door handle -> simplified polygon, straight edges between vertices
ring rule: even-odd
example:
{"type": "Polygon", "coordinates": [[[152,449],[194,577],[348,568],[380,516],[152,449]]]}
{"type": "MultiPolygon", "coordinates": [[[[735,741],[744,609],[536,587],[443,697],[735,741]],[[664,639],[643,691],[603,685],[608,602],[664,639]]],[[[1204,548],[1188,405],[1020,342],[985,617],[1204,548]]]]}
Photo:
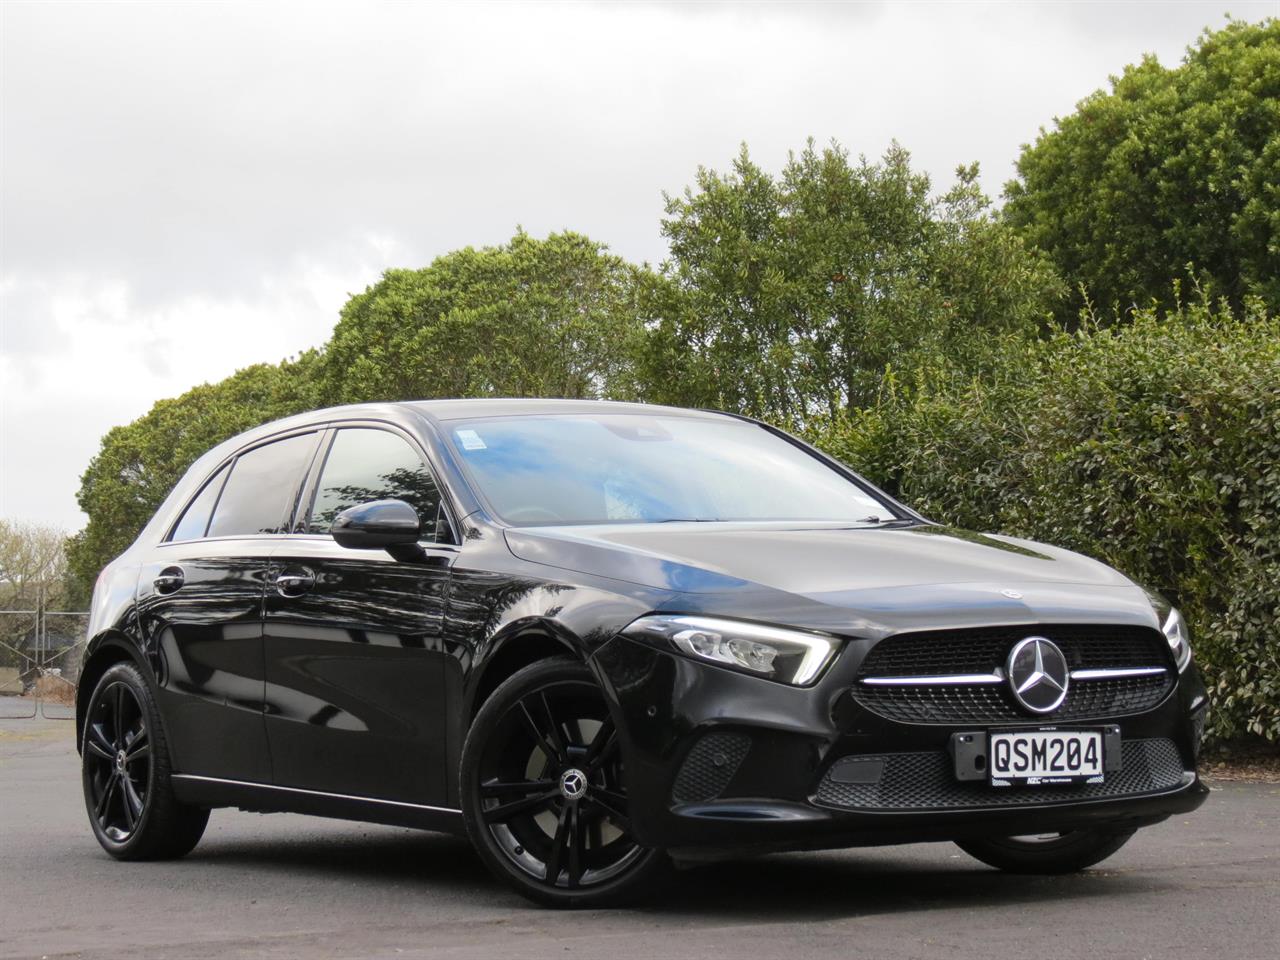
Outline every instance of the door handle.
{"type": "Polygon", "coordinates": [[[173,566],[164,569],[152,582],[157,593],[164,594],[174,593],[185,584],[185,574],[181,567],[173,566]]]}
{"type": "Polygon", "coordinates": [[[292,567],[282,572],[275,578],[274,583],[279,594],[287,597],[298,596],[310,590],[315,582],[315,574],[310,570],[303,567],[292,567]]]}

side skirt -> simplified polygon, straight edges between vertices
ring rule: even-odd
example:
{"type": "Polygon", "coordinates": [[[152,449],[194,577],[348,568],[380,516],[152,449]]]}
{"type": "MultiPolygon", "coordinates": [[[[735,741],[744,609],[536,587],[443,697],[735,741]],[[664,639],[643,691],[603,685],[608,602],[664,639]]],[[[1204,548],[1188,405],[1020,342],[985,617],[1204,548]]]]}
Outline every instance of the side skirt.
{"type": "Polygon", "coordinates": [[[172,774],[171,780],[175,796],[183,803],[206,807],[234,807],[253,812],[289,812],[357,821],[418,828],[461,836],[466,834],[461,810],[372,798],[358,797],[318,791],[186,774],[172,774]]]}

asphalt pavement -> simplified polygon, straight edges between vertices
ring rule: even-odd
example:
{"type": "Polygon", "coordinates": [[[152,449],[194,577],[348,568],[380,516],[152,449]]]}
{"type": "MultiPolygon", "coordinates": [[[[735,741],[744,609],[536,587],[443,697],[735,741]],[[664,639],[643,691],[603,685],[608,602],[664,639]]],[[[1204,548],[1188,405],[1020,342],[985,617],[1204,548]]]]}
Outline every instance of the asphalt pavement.
{"type": "Polygon", "coordinates": [[[1084,874],[1052,878],[1011,877],[986,868],[947,844],[781,855],[682,871],[661,902],[640,909],[559,913],[532,907],[490,878],[464,841],[428,833],[297,816],[215,811],[204,839],[190,857],[171,863],[117,864],[99,849],[85,821],[70,722],[0,719],[0,957],[195,958],[591,957],[618,960],[675,957],[865,957],[880,960],[921,957],[1042,958],[1275,958],[1280,950],[1280,784],[1219,783],[1200,811],[1142,831],[1116,856],[1084,874]]]}

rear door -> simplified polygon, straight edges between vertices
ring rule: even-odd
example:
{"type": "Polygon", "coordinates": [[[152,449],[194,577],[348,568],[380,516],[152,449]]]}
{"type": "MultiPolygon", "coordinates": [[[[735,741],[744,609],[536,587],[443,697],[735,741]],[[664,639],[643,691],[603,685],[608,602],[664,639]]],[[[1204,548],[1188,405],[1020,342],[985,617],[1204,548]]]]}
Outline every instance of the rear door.
{"type": "Polygon", "coordinates": [[[312,431],[269,441],[244,450],[214,473],[188,505],[166,539],[142,568],[138,587],[140,627],[145,641],[160,655],[159,694],[176,772],[269,784],[271,768],[263,719],[264,689],[262,634],[263,601],[270,559],[289,520],[321,433],[312,431]]]}
{"type": "Polygon", "coordinates": [[[442,627],[450,567],[456,554],[452,529],[436,480],[419,445],[408,435],[383,425],[351,424],[331,430],[291,535],[275,550],[265,604],[266,724],[277,785],[436,806],[444,802],[445,778],[442,627]],[[422,562],[399,562],[384,551],[341,548],[327,532],[336,514],[349,506],[390,497],[413,504],[424,526],[422,562]]]}

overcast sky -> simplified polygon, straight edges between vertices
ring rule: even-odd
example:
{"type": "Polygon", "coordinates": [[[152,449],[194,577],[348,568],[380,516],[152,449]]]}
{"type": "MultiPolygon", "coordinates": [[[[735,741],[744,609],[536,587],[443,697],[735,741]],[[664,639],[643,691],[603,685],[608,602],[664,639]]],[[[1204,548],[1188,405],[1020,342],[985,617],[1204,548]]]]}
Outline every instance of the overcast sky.
{"type": "Polygon", "coordinates": [[[583,231],[629,259],[659,262],[666,252],[658,228],[663,191],[681,191],[699,164],[725,168],[743,140],[772,169],[810,136],[874,156],[896,137],[942,188],[958,163],[980,160],[987,192],[998,195],[1023,142],[1146,51],[1173,65],[1204,26],[1276,14],[1278,2],[918,3],[498,3],[468,6],[178,3],[8,3],[0,13],[0,516],[80,528],[83,520],[73,496],[104,431],[144,414],[153,402],[258,361],[274,361],[325,341],[344,301],[390,266],[416,267],[453,248],[504,242],[519,224],[535,235],[566,228],[583,231]]]}

